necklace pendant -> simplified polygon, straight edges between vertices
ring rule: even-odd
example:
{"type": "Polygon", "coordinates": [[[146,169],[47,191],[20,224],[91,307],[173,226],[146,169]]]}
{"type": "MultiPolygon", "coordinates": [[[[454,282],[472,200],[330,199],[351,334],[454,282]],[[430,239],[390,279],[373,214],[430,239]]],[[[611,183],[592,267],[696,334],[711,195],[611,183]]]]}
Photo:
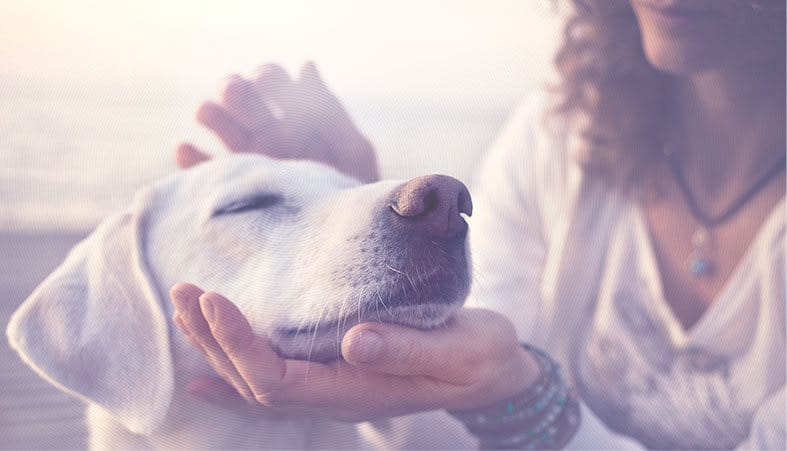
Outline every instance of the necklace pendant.
{"type": "Polygon", "coordinates": [[[695,278],[699,278],[712,276],[715,270],[715,266],[709,256],[712,249],[710,231],[702,226],[693,233],[691,238],[693,249],[688,264],[689,271],[695,278]]]}
{"type": "Polygon", "coordinates": [[[697,278],[706,277],[711,276],[714,271],[714,266],[710,261],[699,256],[692,256],[689,262],[689,270],[692,275],[697,278]]]}

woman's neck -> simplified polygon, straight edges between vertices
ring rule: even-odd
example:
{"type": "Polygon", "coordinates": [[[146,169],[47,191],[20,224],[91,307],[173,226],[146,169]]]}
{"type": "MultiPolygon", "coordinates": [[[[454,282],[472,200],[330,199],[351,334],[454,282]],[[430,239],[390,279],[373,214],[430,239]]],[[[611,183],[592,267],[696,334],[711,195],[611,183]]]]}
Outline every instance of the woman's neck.
{"type": "Polygon", "coordinates": [[[677,79],[674,112],[668,127],[673,137],[671,141],[675,150],[681,153],[678,157],[697,197],[713,204],[747,189],[752,182],[766,172],[785,152],[785,71],[783,59],[780,64],[765,68],[754,64],[742,64],[737,67],[705,72],[677,79]]]}

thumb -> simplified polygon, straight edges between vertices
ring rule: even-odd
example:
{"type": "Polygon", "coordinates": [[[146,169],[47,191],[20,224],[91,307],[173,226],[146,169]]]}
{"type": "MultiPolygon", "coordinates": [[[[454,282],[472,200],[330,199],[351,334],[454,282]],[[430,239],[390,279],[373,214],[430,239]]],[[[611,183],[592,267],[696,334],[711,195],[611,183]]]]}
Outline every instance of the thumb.
{"type": "Polygon", "coordinates": [[[352,365],[379,372],[402,376],[430,376],[447,381],[461,375],[462,369],[458,363],[463,360],[450,357],[456,354],[457,346],[451,340],[456,338],[450,328],[430,330],[420,330],[391,324],[365,323],[354,327],[345,334],[342,343],[342,353],[345,360],[352,365]]]}

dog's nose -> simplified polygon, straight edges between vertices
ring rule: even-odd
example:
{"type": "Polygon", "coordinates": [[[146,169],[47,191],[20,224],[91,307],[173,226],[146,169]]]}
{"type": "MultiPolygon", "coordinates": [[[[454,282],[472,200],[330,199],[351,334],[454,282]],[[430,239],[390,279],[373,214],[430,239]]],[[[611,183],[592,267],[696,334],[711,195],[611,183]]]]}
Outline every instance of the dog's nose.
{"type": "Polygon", "coordinates": [[[397,216],[410,223],[416,228],[436,237],[450,237],[466,231],[467,226],[460,213],[472,215],[472,204],[470,194],[466,186],[459,181],[451,177],[443,175],[427,175],[410,180],[394,192],[394,197],[390,206],[397,216]]]}

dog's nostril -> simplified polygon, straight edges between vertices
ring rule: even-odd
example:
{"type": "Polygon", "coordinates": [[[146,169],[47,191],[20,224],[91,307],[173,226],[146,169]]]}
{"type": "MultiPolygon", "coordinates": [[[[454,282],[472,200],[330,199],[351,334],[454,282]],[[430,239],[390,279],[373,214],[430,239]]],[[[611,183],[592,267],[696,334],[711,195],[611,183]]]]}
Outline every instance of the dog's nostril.
{"type": "Polygon", "coordinates": [[[439,197],[436,191],[433,189],[428,191],[424,197],[423,203],[423,207],[424,213],[428,213],[438,207],[439,201],[439,197]]]}

